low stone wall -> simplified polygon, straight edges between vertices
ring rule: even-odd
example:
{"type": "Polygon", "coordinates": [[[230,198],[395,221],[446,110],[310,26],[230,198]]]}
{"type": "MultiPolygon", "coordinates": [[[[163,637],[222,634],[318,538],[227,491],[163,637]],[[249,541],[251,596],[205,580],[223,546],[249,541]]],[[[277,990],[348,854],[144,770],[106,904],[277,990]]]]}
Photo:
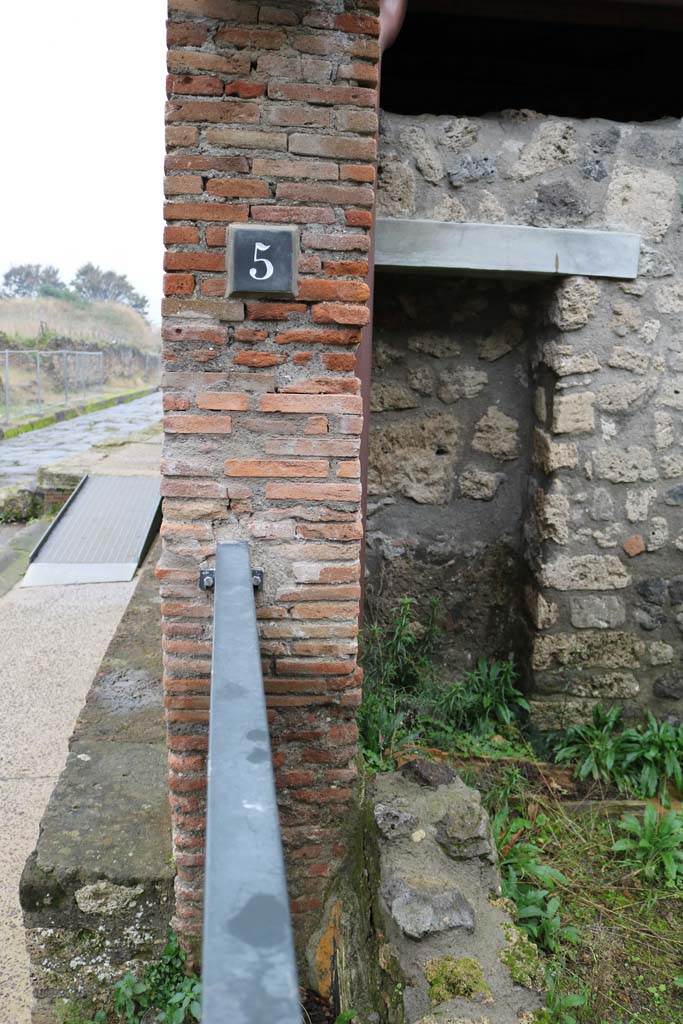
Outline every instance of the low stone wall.
{"type": "Polygon", "coordinates": [[[478,654],[524,647],[521,612],[511,595],[525,590],[529,684],[535,691],[536,724],[549,727],[586,716],[597,701],[619,700],[635,715],[646,705],[662,716],[681,719],[683,684],[680,653],[683,628],[683,337],[679,322],[683,306],[681,215],[676,181],[683,158],[683,131],[674,120],[642,125],[548,117],[529,111],[509,111],[481,118],[382,115],[378,211],[383,216],[636,231],[642,239],[639,276],[634,282],[562,277],[553,282],[483,282],[470,279],[377,275],[376,341],[371,442],[369,543],[373,586],[381,608],[394,593],[440,593],[450,615],[447,664],[465,664],[478,654]]]}
{"type": "Polygon", "coordinates": [[[20,894],[27,936],[34,1001],[32,1024],[55,1024],[62,1021],[64,1004],[85,1002],[96,1007],[109,995],[112,985],[123,973],[154,957],[162,948],[173,909],[174,866],[172,861],[161,684],[158,588],[151,569],[159,555],[155,546],[151,551],[134,595],[98,672],[72,737],[68,759],[42,820],[37,846],[28,861],[22,877],[20,894]]]}
{"type": "Polygon", "coordinates": [[[507,902],[500,898],[500,881],[489,823],[478,792],[466,786],[449,766],[415,760],[398,772],[376,776],[369,785],[364,800],[364,819],[355,853],[327,902],[324,924],[308,947],[313,986],[335,1000],[335,1010],[355,1009],[362,1024],[446,1024],[450,1021],[511,1024],[532,1020],[542,1001],[543,973],[538,952],[512,923],[507,902]],[[436,985],[433,980],[453,966],[463,985],[436,985]]]}

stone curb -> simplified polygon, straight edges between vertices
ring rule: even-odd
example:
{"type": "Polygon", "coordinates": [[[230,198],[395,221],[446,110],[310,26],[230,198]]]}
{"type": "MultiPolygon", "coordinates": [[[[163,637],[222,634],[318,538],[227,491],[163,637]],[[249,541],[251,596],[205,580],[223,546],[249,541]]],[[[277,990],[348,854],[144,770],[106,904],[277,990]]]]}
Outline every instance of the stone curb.
{"type": "Polygon", "coordinates": [[[7,440],[25,433],[42,428],[89,413],[98,411],[145,397],[159,390],[159,386],[155,386],[125,393],[90,403],[76,405],[19,425],[5,429],[0,428],[0,440],[7,440]]]}

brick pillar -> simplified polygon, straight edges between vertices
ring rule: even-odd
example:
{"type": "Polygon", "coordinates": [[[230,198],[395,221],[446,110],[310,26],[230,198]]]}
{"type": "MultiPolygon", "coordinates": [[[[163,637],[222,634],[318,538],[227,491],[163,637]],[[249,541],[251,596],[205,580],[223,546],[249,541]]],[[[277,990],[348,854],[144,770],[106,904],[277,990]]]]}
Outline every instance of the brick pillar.
{"type": "Polygon", "coordinates": [[[248,539],[254,564],[265,569],[265,585],[257,597],[264,670],[295,926],[300,941],[310,933],[327,883],[345,853],[345,831],[354,780],[357,731],[354,716],[360,693],[357,645],[362,527],[359,448],[362,418],[355,354],[362,326],[369,321],[367,267],[374,196],[377,124],[378,31],[377,0],[279,0],[266,4],[226,0],[170,0],[165,229],[164,371],[163,550],[160,566],[171,797],[177,877],[177,926],[187,938],[200,934],[201,917],[212,600],[197,588],[199,568],[212,566],[216,540],[248,539]],[[297,224],[300,230],[299,290],[293,300],[226,299],[225,236],[230,222],[297,224]]]}

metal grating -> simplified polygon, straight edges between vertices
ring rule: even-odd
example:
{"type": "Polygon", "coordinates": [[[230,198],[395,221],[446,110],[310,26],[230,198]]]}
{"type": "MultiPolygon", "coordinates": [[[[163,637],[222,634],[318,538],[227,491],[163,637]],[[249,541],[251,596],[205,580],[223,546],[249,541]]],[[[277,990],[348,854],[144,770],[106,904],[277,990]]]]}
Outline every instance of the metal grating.
{"type": "Polygon", "coordinates": [[[102,476],[86,477],[31,555],[31,563],[21,586],[34,586],[94,582],[110,582],[131,580],[151,540],[158,521],[160,504],[159,481],[156,476],[102,476]]]}

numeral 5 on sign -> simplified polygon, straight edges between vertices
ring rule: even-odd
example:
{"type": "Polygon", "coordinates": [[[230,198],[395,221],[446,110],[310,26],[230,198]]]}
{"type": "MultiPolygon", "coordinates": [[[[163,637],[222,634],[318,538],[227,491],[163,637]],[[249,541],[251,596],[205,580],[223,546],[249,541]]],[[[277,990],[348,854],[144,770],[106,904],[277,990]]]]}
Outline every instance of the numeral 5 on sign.
{"type": "Polygon", "coordinates": [[[228,233],[226,253],[228,278],[228,296],[270,295],[295,297],[297,289],[297,268],[299,253],[299,230],[293,226],[264,226],[249,224],[230,225],[228,233]]]}

